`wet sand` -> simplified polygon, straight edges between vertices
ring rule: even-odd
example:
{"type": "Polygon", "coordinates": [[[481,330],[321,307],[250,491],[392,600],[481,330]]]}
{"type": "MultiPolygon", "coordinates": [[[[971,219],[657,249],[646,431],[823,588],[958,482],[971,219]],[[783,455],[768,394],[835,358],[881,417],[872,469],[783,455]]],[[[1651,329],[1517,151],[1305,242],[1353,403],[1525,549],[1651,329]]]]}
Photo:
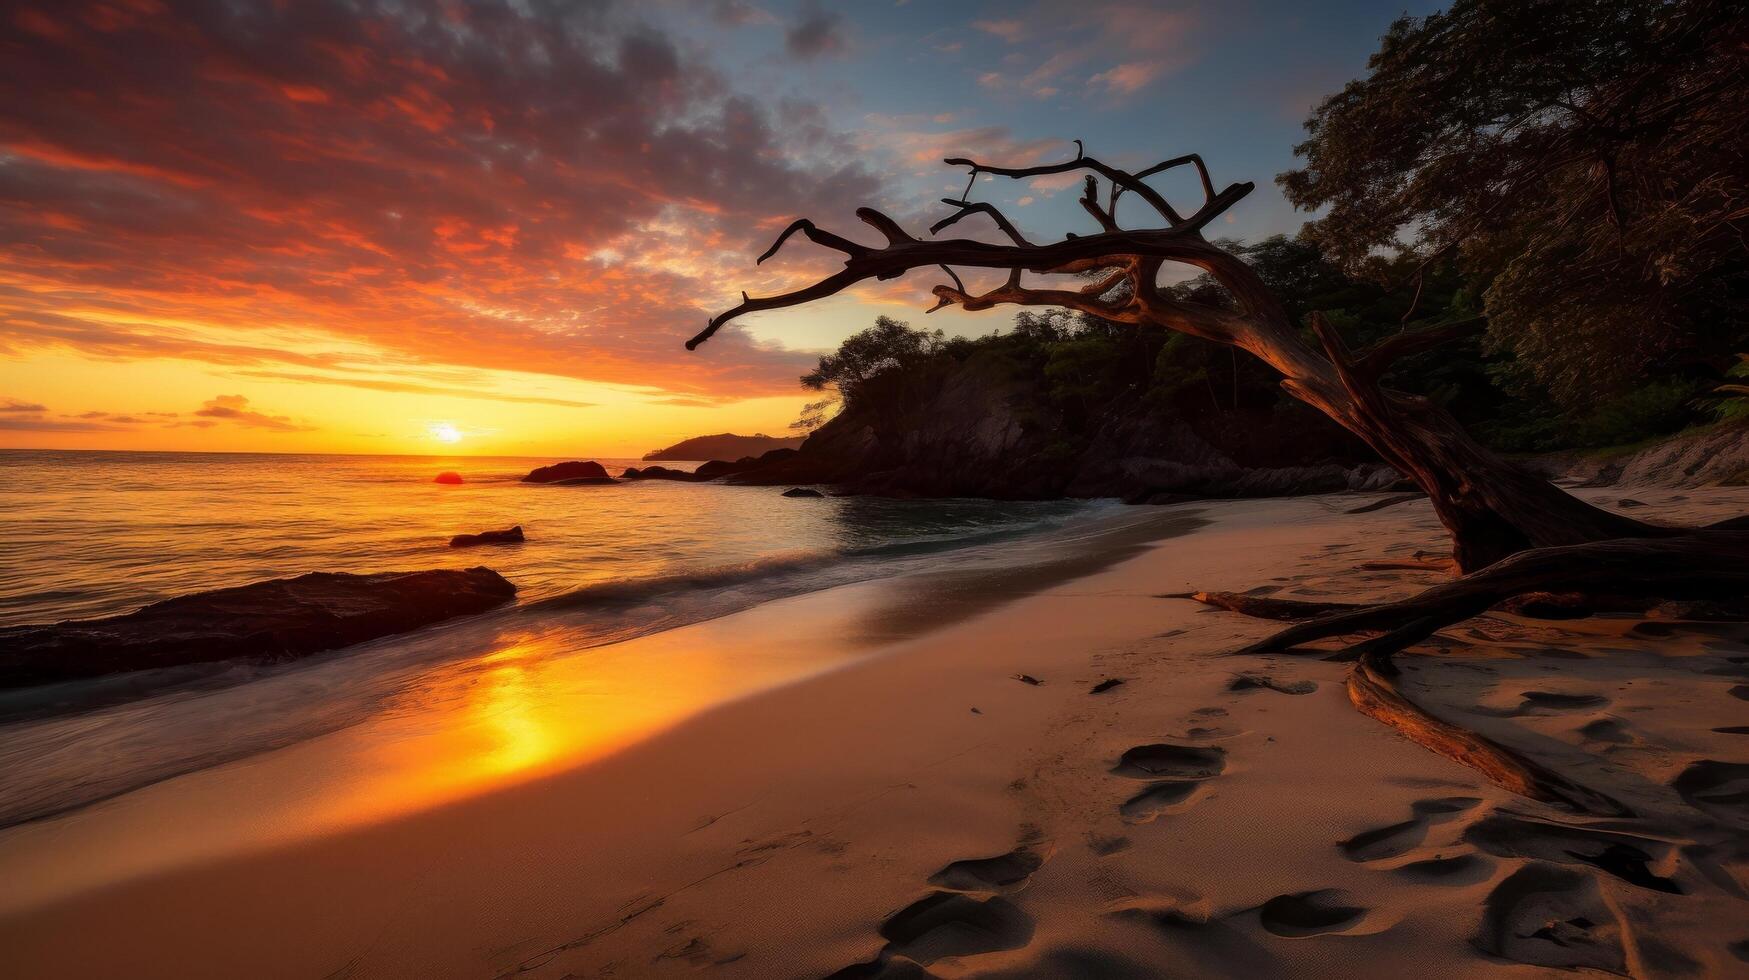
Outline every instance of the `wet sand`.
{"type": "MultiPolygon", "coordinates": [[[[1045,575],[1017,568],[1008,584],[861,583],[603,649],[628,681],[656,689],[742,684],[747,696],[694,716],[684,703],[543,759],[419,798],[430,786],[371,787],[374,813],[353,798],[326,824],[301,790],[364,742],[346,732],[159,784],[95,807],[0,833],[0,949],[15,976],[411,977],[720,975],[725,977],[922,976],[1350,975],[1413,971],[1417,976],[1538,975],[1574,967],[1637,975],[1732,975],[1749,967],[1749,634],[1742,626],[1615,618],[1553,623],[1494,616],[1459,625],[1401,659],[1417,700],[1632,806],[1634,818],[1587,820],[1515,796],[1352,710],[1342,686],[1345,665],[1309,656],[1228,656],[1275,626],[1158,594],[1265,588],[1284,598],[1396,598],[1439,580],[1436,571],[1355,571],[1358,562],[1441,549],[1441,534],[1424,501],[1354,516],[1347,496],[1159,508],[1189,533],[1045,575]]],[[[1631,495],[1676,520],[1749,512],[1745,490],[1669,492],[1638,488],[1631,495]]],[[[569,698],[549,699],[506,746],[540,746],[536,735],[599,723],[569,698]]],[[[517,731],[513,698],[469,737],[517,731]]],[[[555,677],[522,675],[537,692],[555,677]]]]}

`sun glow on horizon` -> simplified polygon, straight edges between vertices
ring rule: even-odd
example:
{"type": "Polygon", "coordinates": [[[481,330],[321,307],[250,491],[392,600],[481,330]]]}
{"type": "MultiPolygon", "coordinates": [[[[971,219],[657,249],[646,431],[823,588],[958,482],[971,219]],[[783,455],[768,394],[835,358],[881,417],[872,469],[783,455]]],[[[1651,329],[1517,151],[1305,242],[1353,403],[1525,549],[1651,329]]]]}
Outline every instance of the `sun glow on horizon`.
{"type": "Polygon", "coordinates": [[[463,432],[451,423],[444,422],[431,425],[428,430],[431,437],[444,444],[457,444],[463,439],[463,432]]]}

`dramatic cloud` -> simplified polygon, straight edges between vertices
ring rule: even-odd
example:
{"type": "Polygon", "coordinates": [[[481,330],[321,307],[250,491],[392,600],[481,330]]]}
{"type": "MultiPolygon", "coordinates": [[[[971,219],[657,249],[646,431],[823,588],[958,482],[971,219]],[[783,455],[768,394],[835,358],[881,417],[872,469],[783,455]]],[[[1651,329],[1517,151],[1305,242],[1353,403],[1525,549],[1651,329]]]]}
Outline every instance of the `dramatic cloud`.
{"type": "Polygon", "coordinates": [[[1189,11],[1136,0],[1037,0],[1022,17],[973,21],[973,27],[1013,47],[999,71],[983,71],[976,80],[985,89],[1016,92],[1047,100],[1069,90],[1093,98],[1125,97],[1136,93],[1162,75],[1189,65],[1196,59],[1190,36],[1195,22],[1189,11]]]}
{"type": "Polygon", "coordinates": [[[454,386],[449,387],[411,382],[369,378],[355,378],[292,372],[257,370],[242,370],[236,374],[258,378],[340,386],[380,391],[437,395],[514,403],[548,405],[571,408],[595,408],[595,403],[552,397],[503,394],[454,386]]]}
{"type": "MultiPolygon", "coordinates": [[[[679,344],[735,296],[730,277],[795,213],[836,213],[878,196],[879,183],[811,106],[762,107],[729,91],[707,58],[640,23],[630,5],[502,0],[430,5],[381,0],[234,3],[223,0],[39,1],[0,14],[0,353],[59,347],[102,357],[173,357],[218,363],[379,372],[394,362],[525,370],[688,393],[753,395],[792,391],[807,356],[758,344],[736,327],[696,355],[679,344]]],[[[809,6],[786,38],[791,52],[812,57],[843,49],[838,17],[809,6]]],[[[752,23],[763,13],[748,3],[716,4],[716,16],[752,23]]]]}
{"type": "Polygon", "coordinates": [[[843,28],[841,15],[824,10],[817,0],[806,0],[800,8],[799,19],[786,34],[785,41],[788,52],[796,58],[807,59],[842,53],[849,47],[842,33],[843,28]]]}
{"type": "MultiPolygon", "coordinates": [[[[286,432],[312,431],[312,427],[298,424],[288,416],[270,415],[250,409],[248,399],[240,395],[220,395],[208,400],[192,414],[200,418],[228,421],[246,427],[286,432]]],[[[203,426],[199,421],[186,424],[203,426]]]]}
{"type": "Polygon", "coordinates": [[[1103,86],[1116,93],[1125,95],[1132,94],[1144,87],[1162,72],[1163,66],[1157,62],[1133,62],[1120,65],[1091,77],[1088,82],[1090,86],[1103,86]]]}

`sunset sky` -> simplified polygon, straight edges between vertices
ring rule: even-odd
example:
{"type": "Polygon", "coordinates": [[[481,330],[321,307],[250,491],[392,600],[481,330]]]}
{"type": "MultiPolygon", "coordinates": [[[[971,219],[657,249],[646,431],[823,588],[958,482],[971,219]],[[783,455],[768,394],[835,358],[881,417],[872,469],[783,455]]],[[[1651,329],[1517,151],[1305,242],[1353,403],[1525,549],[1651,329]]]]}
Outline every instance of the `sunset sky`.
{"type": "MultiPolygon", "coordinates": [[[[1111,163],[1140,166],[1193,149],[1206,157],[1218,185],[1252,179],[1259,188],[1212,233],[1246,239],[1295,230],[1300,222],[1274,187],[1310,106],[1359,72],[1403,0],[1322,4],[1252,0],[1143,0],[550,2],[30,0],[5,4],[0,37],[0,447],[634,456],[691,435],[721,431],[785,433],[806,398],[796,381],[823,349],[884,313],[921,324],[931,277],[922,273],[808,307],[746,318],[690,354],[681,343],[746,289],[757,296],[817,276],[832,259],[798,241],[765,267],[752,261],[794,217],[863,238],[853,208],[876,205],[921,235],[966,181],[943,156],[1025,164],[1072,157],[1074,137],[1111,163]]],[[[1072,177],[983,184],[974,192],[1045,237],[1085,228],[1072,177]]],[[[984,333],[1006,326],[1013,313],[946,310],[926,322],[954,333],[984,333]]]]}

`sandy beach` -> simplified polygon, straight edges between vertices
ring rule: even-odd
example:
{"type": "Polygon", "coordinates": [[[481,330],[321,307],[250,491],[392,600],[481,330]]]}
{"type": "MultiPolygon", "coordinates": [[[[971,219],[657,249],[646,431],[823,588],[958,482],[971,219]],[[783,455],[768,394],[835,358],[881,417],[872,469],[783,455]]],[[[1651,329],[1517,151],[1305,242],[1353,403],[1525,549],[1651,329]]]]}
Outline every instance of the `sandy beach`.
{"type": "MultiPolygon", "coordinates": [[[[1373,496],[1336,496],[1148,508],[1152,543],[1042,579],[1021,570],[971,599],[928,580],[861,582],[599,650],[595,670],[647,691],[726,685],[746,695],[698,714],[682,696],[541,761],[375,813],[356,805],[327,823],[289,789],[367,742],[344,732],[177,779],[0,835],[0,943],[10,976],[275,977],[578,977],[706,974],[736,977],[883,976],[1540,975],[1578,967],[1634,976],[1727,976],[1749,971],[1748,640],[1740,626],[1613,617],[1555,623],[1495,615],[1462,624],[1404,656],[1408,688],[1425,705],[1629,804],[1635,817],[1585,819],[1513,795],[1352,709],[1343,685],[1346,666],[1311,655],[1229,656],[1275,625],[1159,595],[1196,589],[1253,590],[1301,598],[1395,598],[1441,580],[1432,570],[1355,571],[1359,562],[1442,549],[1443,535],[1424,500],[1350,516],[1373,496]],[[703,650],[717,669],[708,683],[689,673],[703,650]]],[[[1749,490],[1635,490],[1663,518],[1698,520],[1749,510],[1749,490]]],[[[560,700],[540,725],[581,717],[576,701],[560,700]]]]}

